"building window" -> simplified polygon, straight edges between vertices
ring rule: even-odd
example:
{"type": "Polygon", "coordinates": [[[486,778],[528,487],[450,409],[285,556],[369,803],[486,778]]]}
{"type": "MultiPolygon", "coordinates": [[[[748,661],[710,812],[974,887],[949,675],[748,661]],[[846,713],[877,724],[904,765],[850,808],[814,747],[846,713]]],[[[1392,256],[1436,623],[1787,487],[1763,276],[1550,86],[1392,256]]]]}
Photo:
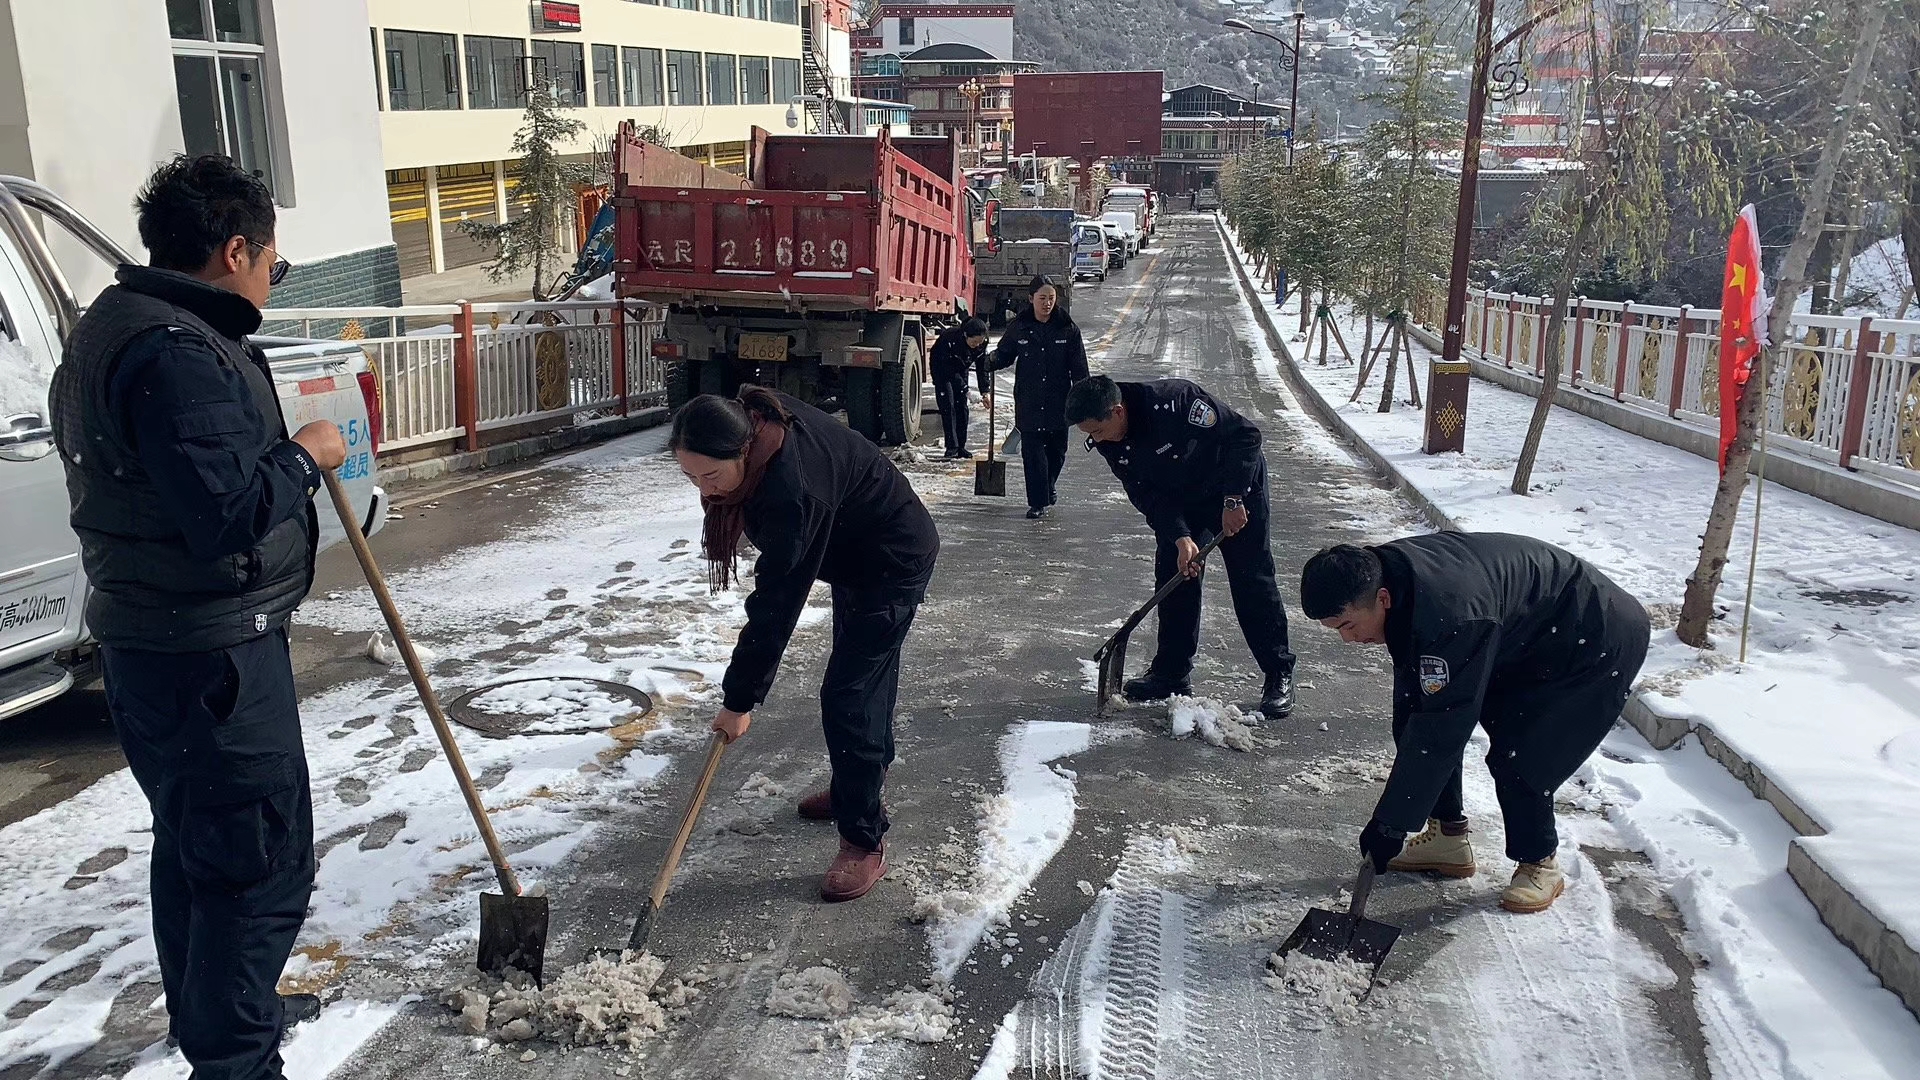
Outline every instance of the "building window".
{"type": "Polygon", "coordinates": [[[275,181],[273,137],[266,84],[268,52],[256,0],[166,0],[184,143],[189,154],[225,154],[266,184],[283,206],[291,203],[275,181]]]}
{"type": "Polygon", "coordinates": [[[772,91],[769,57],[742,56],[740,60],[741,86],[741,103],[750,105],[771,103],[772,91]]]}
{"type": "Polygon", "coordinates": [[[781,23],[797,25],[799,21],[799,6],[797,0],[771,0],[772,21],[781,23]]]}
{"type": "Polygon", "coordinates": [[[396,30],[385,31],[386,46],[385,56],[390,108],[397,111],[452,110],[460,108],[457,40],[454,35],[396,30]]]}
{"type": "Polygon", "coordinates": [[[762,21],[770,21],[772,17],[770,4],[769,0],[740,0],[740,15],[762,21]]]}
{"type": "Polygon", "coordinates": [[[708,103],[714,105],[731,105],[738,103],[737,82],[737,60],[734,54],[706,54],[706,68],[708,103]]]}
{"type": "Polygon", "coordinates": [[[534,58],[536,77],[542,78],[552,87],[556,103],[566,107],[578,107],[586,104],[586,76],[583,45],[576,43],[538,40],[533,43],[532,54],[534,58]]]}
{"type": "Polygon", "coordinates": [[[709,13],[729,15],[735,15],[735,0],[705,0],[704,10],[709,13]]]}
{"type": "Polygon", "coordinates": [[[700,10],[700,0],[667,0],[667,6],[678,9],[695,11],[700,10]]]}
{"type": "Polygon", "coordinates": [[[798,59],[781,58],[777,57],[771,59],[771,65],[773,88],[773,98],[775,103],[788,103],[801,94],[800,63],[798,59]]]}
{"type": "Polygon", "coordinates": [[[661,51],[657,49],[627,47],[622,49],[625,104],[630,107],[660,106],[665,103],[661,70],[661,51]]]}
{"type": "Polygon", "coordinates": [[[702,55],[697,52],[670,50],[666,54],[666,81],[667,101],[668,105],[698,105],[703,103],[701,72],[702,55]]]}
{"type": "Polygon", "coordinates": [[[915,19],[910,17],[898,19],[898,45],[903,46],[911,46],[915,44],[915,19]]]}
{"type": "Polygon", "coordinates": [[[610,45],[594,45],[592,49],[593,63],[593,105],[601,107],[617,106],[621,104],[621,89],[618,47],[610,45]]]}
{"type": "Polygon", "coordinates": [[[928,90],[914,89],[908,91],[908,104],[917,110],[932,112],[940,110],[940,92],[936,90],[928,90]]]}
{"type": "Polygon", "coordinates": [[[524,98],[526,74],[526,44],[523,40],[469,35],[465,40],[469,108],[476,109],[519,108],[524,98]]]}

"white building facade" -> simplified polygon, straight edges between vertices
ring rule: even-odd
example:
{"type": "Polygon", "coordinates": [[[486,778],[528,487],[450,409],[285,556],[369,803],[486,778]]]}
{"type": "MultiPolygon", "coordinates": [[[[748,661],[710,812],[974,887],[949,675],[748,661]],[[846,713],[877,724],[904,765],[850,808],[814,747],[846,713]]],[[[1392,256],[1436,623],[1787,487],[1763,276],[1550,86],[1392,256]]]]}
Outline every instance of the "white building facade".
{"type": "MultiPolygon", "coordinates": [[[[60,3],[13,3],[0,13],[0,171],[30,177],[53,189],[135,254],[142,255],[131,204],[136,190],[156,165],[179,152],[230,154],[269,185],[279,207],[277,248],[295,267],[275,293],[276,305],[398,303],[400,274],[388,218],[363,0],[65,0],[60,3]]],[[[111,280],[111,269],[56,235],[55,253],[80,296],[88,299],[111,280]]]]}

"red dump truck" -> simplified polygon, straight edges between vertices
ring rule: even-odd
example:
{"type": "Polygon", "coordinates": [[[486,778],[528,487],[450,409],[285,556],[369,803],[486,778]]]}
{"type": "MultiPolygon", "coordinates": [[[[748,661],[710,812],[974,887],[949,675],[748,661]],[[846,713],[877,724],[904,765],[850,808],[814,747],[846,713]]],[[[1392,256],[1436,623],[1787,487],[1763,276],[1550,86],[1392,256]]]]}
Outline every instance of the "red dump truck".
{"type": "Polygon", "coordinates": [[[931,336],[973,309],[972,220],[951,137],[777,136],[754,128],[744,180],[639,140],[630,124],[621,125],[615,152],[616,288],[621,296],[664,304],[669,314],[655,353],[665,361],[669,404],[675,407],[698,393],[732,394],[746,381],[770,386],[830,410],[844,407],[850,426],[878,442],[897,445],[918,436],[931,336]]]}

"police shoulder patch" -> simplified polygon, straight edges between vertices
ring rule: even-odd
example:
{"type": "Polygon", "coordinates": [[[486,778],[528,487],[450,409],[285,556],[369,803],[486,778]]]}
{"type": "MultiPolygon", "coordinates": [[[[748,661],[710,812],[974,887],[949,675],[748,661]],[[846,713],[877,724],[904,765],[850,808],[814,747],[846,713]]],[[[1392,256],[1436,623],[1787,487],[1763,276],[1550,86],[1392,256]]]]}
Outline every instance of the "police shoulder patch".
{"type": "Polygon", "coordinates": [[[1419,659],[1419,672],[1420,684],[1423,692],[1429,695],[1437,694],[1449,684],[1450,678],[1449,666],[1444,658],[1423,654],[1419,659]]]}
{"type": "Polygon", "coordinates": [[[1188,420],[1194,426],[1205,429],[1213,428],[1217,423],[1218,419],[1217,411],[1213,406],[1203,399],[1196,399],[1192,404],[1188,413],[1188,420]]]}

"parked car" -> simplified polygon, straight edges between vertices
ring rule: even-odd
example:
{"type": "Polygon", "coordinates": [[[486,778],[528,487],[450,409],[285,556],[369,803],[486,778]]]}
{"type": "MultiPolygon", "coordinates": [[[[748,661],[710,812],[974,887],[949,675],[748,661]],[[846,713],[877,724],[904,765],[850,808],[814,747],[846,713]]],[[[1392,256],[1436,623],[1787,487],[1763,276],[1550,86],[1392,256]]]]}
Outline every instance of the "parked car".
{"type": "Polygon", "coordinates": [[[1219,209],[1220,203],[1218,192],[1212,188],[1203,188],[1194,193],[1193,208],[1199,211],[1214,211],[1219,209]]]}
{"type": "MultiPolygon", "coordinates": [[[[7,511],[0,518],[0,720],[47,702],[97,675],[96,650],[83,614],[88,593],[76,536],[70,526],[64,470],[54,447],[46,400],[50,381],[81,308],[28,210],[60,226],[95,255],[115,265],[134,261],[113,241],[45,187],[17,177],[0,177],[0,301],[6,317],[0,332],[0,504],[7,511]]],[[[319,419],[330,419],[341,428],[349,460],[339,472],[368,536],[379,530],[386,518],[387,496],[376,484],[375,458],[380,420],[376,385],[364,352],[352,342],[262,341],[290,430],[319,419]]],[[[322,548],[346,537],[330,500],[319,500],[322,548]]]]}
{"type": "Polygon", "coordinates": [[[1138,222],[1139,212],[1132,210],[1125,211],[1110,211],[1103,214],[1101,220],[1111,223],[1120,231],[1126,246],[1126,257],[1130,259],[1140,252],[1145,237],[1140,230],[1138,222]]]}
{"type": "Polygon", "coordinates": [[[1131,255],[1130,248],[1124,231],[1116,223],[1096,219],[1090,223],[1100,229],[1105,238],[1109,255],[1108,271],[1116,271],[1124,268],[1131,255]]]}
{"type": "Polygon", "coordinates": [[[1105,232],[1098,224],[1082,221],[1075,224],[1073,232],[1073,274],[1075,278],[1090,277],[1103,282],[1107,278],[1110,257],[1105,232]]]}

